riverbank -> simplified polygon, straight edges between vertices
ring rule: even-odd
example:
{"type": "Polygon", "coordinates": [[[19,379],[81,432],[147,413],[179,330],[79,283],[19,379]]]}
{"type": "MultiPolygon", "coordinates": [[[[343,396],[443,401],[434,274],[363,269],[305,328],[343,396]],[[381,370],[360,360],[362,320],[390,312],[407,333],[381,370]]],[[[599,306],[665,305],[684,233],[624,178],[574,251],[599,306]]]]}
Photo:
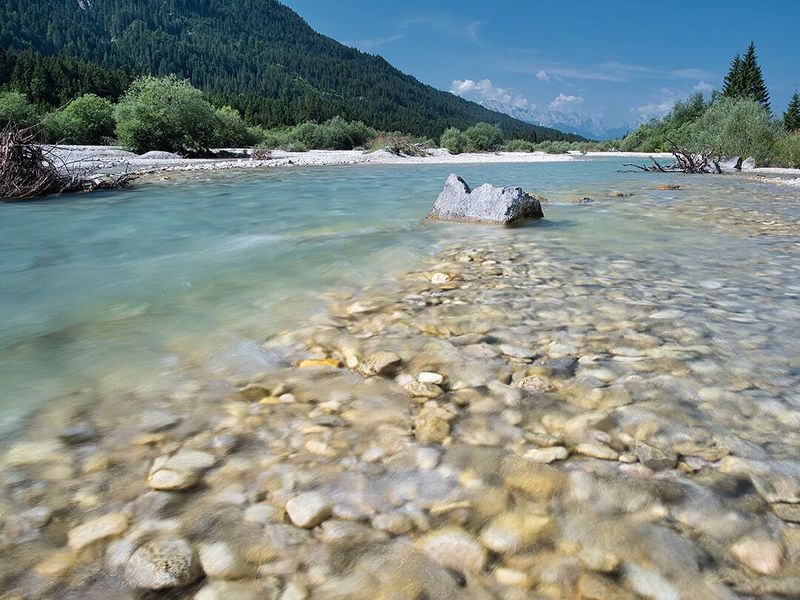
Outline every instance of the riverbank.
{"type": "MultiPolygon", "coordinates": [[[[301,152],[272,151],[269,159],[259,160],[247,158],[225,159],[190,159],[164,153],[150,153],[138,156],[119,147],[101,146],[55,146],[56,155],[66,164],[75,169],[86,169],[95,174],[135,173],[145,175],[172,172],[218,171],[291,167],[351,165],[399,165],[432,164],[462,165],[471,164],[529,164],[574,161],[603,158],[626,158],[648,160],[652,157],[666,162],[674,157],[669,153],[613,152],[595,152],[558,154],[509,152],[451,154],[447,149],[430,149],[427,156],[399,156],[384,150],[369,152],[361,150],[313,150],[301,152]]],[[[776,178],[792,185],[800,185],[791,178],[800,178],[800,169],[774,168],[759,168],[744,170],[749,174],[776,178]]],[[[247,153],[246,149],[225,149],[231,153],[247,153]]]]}
{"type": "Polygon", "coordinates": [[[797,237],[796,205],[769,186],[728,178],[693,178],[685,190],[656,190],[655,181],[631,176],[591,191],[595,203],[553,208],[548,221],[515,230],[460,227],[460,239],[389,278],[326,294],[326,309],[258,342],[258,357],[269,357],[247,375],[232,367],[201,368],[205,348],[185,343],[179,368],[163,367],[126,394],[68,394],[34,418],[24,437],[3,454],[0,586],[33,598],[93,594],[125,598],[159,587],[181,597],[387,598],[616,598],[792,597],[800,582],[800,439],[796,414],[797,237]],[[597,230],[578,228],[582,214],[597,230]],[[153,387],[170,373],[166,390],[153,387]],[[633,196],[611,196],[617,188],[633,196]]]}

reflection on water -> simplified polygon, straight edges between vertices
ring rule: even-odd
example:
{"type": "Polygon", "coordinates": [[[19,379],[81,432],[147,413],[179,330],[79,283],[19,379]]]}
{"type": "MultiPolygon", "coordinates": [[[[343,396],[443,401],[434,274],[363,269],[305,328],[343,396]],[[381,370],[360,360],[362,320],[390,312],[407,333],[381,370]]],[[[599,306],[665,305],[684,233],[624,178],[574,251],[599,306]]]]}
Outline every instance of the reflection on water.
{"type": "Polygon", "coordinates": [[[0,569],[0,586],[39,597],[63,592],[106,596],[155,587],[160,555],[176,568],[166,586],[178,595],[332,598],[610,598],[794,597],[800,586],[800,341],[796,330],[800,314],[800,205],[793,190],[734,177],[653,176],[618,172],[622,160],[458,167],[466,181],[521,185],[548,197],[545,221],[511,229],[421,222],[450,169],[442,166],[378,166],[196,176],[179,184],[148,184],[120,194],[74,197],[26,205],[0,205],[2,236],[0,353],[2,428],[9,448],[1,471],[0,542],[9,552],[0,569]],[[680,191],[655,190],[661,180],[681,183],[680,191]],[[38,405],[48,407],[20,425],[38,405]]]}

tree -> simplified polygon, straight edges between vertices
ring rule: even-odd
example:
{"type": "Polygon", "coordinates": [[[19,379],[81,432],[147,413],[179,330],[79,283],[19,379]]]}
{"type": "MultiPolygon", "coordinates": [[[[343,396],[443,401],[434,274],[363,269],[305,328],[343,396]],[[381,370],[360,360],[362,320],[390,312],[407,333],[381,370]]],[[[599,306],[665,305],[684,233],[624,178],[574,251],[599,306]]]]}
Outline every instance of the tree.
{"type": "Polygon", "coordinates": [[[743,97],[748,98],[760,104],[769,111],[770,109],[769,94],[764,81],[761,69],[758,63],[754,43],[751,42],[745,55],[742,61],[742,73],[743,97]]]}
{"type": "Polygon", "coordinates": [[[751,42],[743,58],[738,54],[732,62],[729,72],[725,78],[723,88],[723,95],[730,98],[743,98],[750,99],[760,104],[769,111],[770,109],[769,94],[764,81],[761,69],[758,63],[754,42],[751,42]]]}
{"type": "Polygon", "coordinates": [[[0,92],[0,130],[11,124],[15,124],[25,128],[35,125],[38,119],[35,107],[28,102],[27,98],[24,94],[16,92],[0,92]]]}
{"type": "Polygon", "coordinates": [[[215,145],[221,147],[237,147],[245,145],[249,136],[248,135],[247,127],[237,110],[229,106],[225,106],[216,110],[216,128],[215,145]]]}
{"type": "Polygon", "coordinates": [[[710,152],[719,156],[753,156],[760,165],[768,160],[773,148],[776,133],[771,121],[769,112],[764,106],[750,99],[738,99],[722,97],[710,106],[692,126],[690,139],[686,145],[691,151],[703,153],[710,152]]]}
{"type": "Polygon", "coordinates": [[[784,126],[788,132],[800,130],[800,94],[796,91],[792,97],[786,111],[783,116],[784,126]]]}
{"type": "Polygon", "coordinates": [[[457,128],[452,127],[445,130],[442,135],[440,141],[440,145],[448,150],[451,154],[459,154],[465,151],[466,141],[463,133],[457,128]]]}
{"type": "Polygon", "coordinates": [[[742,62],[741,55],[737,54],[733,60],[728,73],[724,78],[722,94],[727,97],[736,98],[742,96],[742,62]]]}
{"type": "Polygon", "coordinates": [[[173,75],[165,77],[142,77],[136,80],[117,106],[115,113],[117,124],[116,132],[121,143],[136,152],[145,152],[151,150],[160,150],[176,152],[202,152],[213,146],[216,132],[217,116],[215,110],[200,91],[187,82],[173,75]]]}
{"type": "Polygon", "coordinates": [[[45,118],[44,125],[47,138],[54,142],[63,142],[77,144],[99,144],[106,143],[109,138],[113,137],[115,128],[114,107],[110,101],[93,94],[85,94],[69,103],[63,110],[52,113],[45,118]]]}

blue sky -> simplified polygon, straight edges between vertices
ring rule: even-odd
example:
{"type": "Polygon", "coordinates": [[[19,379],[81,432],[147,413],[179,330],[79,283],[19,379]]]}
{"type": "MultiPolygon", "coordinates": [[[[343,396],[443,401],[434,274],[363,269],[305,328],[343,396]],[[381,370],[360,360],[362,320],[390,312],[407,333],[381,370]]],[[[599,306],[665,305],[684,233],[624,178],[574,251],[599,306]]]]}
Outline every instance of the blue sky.
{"type": "Polygon", "coordinates": [[[300,14],[314,29],[348,45],[382,56],[396,67],[437,88],[455,91],[473,100],[496,98],[537,111],[557,110],[597,115],[609,126],[625,125],[664,113],[677,100],[696,90],[708,91],[719,87],[734,54],[744,51],[751,39],[755,41],[774,111],[782,113],[800,81],[800,0],[785,0],[670,3],[632,0],[578,0],[562,1],[459,0],[383,2],[372,0],[284,0],[285,4],[300,14]]]}

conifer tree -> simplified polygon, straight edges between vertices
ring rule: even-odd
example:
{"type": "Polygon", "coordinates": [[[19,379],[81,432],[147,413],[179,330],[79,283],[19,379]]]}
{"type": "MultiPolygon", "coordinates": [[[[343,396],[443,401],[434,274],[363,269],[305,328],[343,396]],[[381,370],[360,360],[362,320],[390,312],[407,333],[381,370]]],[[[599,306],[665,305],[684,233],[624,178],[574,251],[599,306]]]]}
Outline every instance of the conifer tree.
{"type": "Polygon", "coordinates": [[[795,131],[800,130],[800,94],[795,91],[783,117],[784,125],[787,131],[795,131]]]}
{"type": "Polygon", "coordinates": [[[769,94],[764,81],[760,66],[758,64],[754,43],[750,42],[747,52],[742,60],[742,74],[743,96],[753,100],[763,106],[768,110],[770,109],[769,94]]]}
{"type": "Polygon", "coordinates": [[[727,97],[737,97],[741,96],[742,90],[742,62],[741,55],[737,54],[733,60],[728,73],[724,78],[722,94],[727,97]]]}

